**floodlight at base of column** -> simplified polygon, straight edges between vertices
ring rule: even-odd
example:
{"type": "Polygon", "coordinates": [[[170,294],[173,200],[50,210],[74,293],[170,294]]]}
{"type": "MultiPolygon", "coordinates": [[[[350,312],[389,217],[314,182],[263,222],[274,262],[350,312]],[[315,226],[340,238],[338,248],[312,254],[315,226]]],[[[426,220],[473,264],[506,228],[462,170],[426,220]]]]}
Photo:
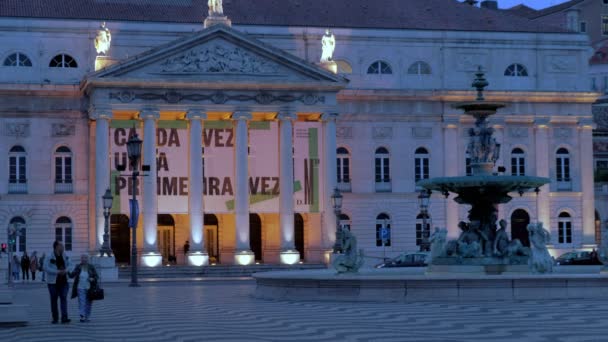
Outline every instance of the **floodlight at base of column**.
{"type": "Polygon", "coordinates": [[[247,265],[251,265],[255,263],[255,254],[251,251],[240,251],[235,253],[235,264],[238,265],[246,266],[247,265]]]}
{"type": "Polygon", "coordinates": [[[141,256],[141,262],[142,266],[147,267],[152,267],[150,268],[158,267],[162,266],[162,255],[158,253],[152,252],[148,252],[150,253],[143,253],[145,254],[141,256]]]}
{"type": "Polygon", "coordinates": [[[292,265],[297,264],[300,260],[300,253],[296,250],[285,250],[287,251],[282,251],[280,254],[280,263],[286,265],[292,265]]]}
{"type": "Polygon", "coordinates": [[[187,265],[200,267],[201,266],[208,266],[209,264],[209,256],[207,253],[203,252],[190,252],[187,257],[188,263],[189,264],[187,265]]]}

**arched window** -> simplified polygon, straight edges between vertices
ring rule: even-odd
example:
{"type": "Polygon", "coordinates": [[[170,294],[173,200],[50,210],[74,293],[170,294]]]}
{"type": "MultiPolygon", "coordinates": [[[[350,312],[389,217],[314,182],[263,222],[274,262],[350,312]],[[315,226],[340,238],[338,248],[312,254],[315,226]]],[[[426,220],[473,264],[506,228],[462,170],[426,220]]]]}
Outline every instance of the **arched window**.
{"type": "Polygon", "coordinates": [[[10,247],[13,252],[25,252],[27,249],[26,222],[22,217],[17,216],[12,218],[9,222],[10,228],[15,228],[15,237],[14,244],[10,247]]]}
{"type": "Polygon", "coordinates": [[[430,230],[431,222],[429,214],[419,213],[416,218],[416,246],[420,246],[424,241],[426,237],[427,240],[430,236],[430,230]],[[426,220],[426,225],[424,224],[426,220]]]}
{"type": "Polygon", "coordinates": [[[334,60],[334,61],[337,65],[339,75],[340,74],[352,74],[352,66],[347,61],[343,60],[334,60]]]}
{"type": "Polygon", "coordinates": [[[56,220],[55,225],[55,240],[63,243],[66,251],[72,251],[72,222],[69,217],[62,216],[56,220]]]}
{"type": "Polygon", "coordinates": [[[26,162],[26,154],[25,149],[21,146],[17,145],[12,147],[9,152],[9,193],[27,193],[26,162]]]}
{"type": "Polygon", "coordinates": [[[18,52],[10,55],[5,59],[3,64],[4,66],[15,67],[32,67],[32,63],[29,57],[22,53],[18,52]]]}
{"type": "Polygon", "coordinates": [[[558,219],[558,243],[572,243],[572,222],[570,214],[566,212],[560,212],[558,219]]]}
{"type": "Polygon", "coordinates": [[[524,176],[525,174],[525,155],[524,151],[520,148],[514,148],[511,153],[511,172],[512,176],[524,176]]]}
{"type": "Polygon", "coordinates": [[[415,150],[415,161],[414,165],[415,169],[415,180],[416,182],[420,180],[429,178],[429,153],[425,148],[421,147],[415,150]]]}
{"type": "Polygon", "coordinates": [[[72,173],[72,155],[71,151],[68,147],[62,146],[57,148],[54,155],[55,159],[55,193],[72,193],[73,188],[72,187],[73,180],[72,173]]]}
{"type": "Polygon", "coordinates": [[[49,67],[56,68],[76,68],[79,66],[78,65],[76,61],[72,56],[65,54],[59,54],[52,59],[49,64],[49,67]]]}
{"type": "Polygon", "coordinates": [[[368,67],[367,74],[393,74],[392,69],[388,63],[383,61],[375,61],[368,67]]]}
{"type": "Polygon", "coordinates": [[[376,218],[376,246],[381,247],[391,247],[391,221],[389,215],[385,213],[380,213],[376,218]]]}
{"type": "Polygon", "coordinates": [[[431,73],[431,69],[430,65],[425,62],[421,61],[417,61],[409,66],[408,70],[408,74],[413,75],[430,75],[431,73]]]}
{"type": "Polygon", "coordinates": [[[339,217],[339,221],[340,227],[342,227],[348,229],[350,232],[351,228],[351,220],[349,216],[345,214],[341,213],[339,217]]]}
{"type": "Polygon", "coordinates": [[[528,72],[525,66],[521,65],[523,64],[514,63],[514,64],[509,65],[506,69],[504,73],[505,76],[520,77],[526,77],[528,76],[528,72]]]}
{"type": "Polygon", "coordinates": [[[347,149],[343,147],[339,147],[337,150],[337,179],[338,185],[343,184],[350,184],[350,157],[349,153],[347,149]]]}
{"type": "Polygon", "coordinates": [[[390,168],[389,153],[387,149],[383,147],[379,147],[375,152],[375,183],[390,183],[390,168]]]}
{"type": "Polygon", "coordinates": [[[556,178],[557,182],[571,182],[570,171],[570,156],[569,151],[565,148],[559,148],[556,153],[556,178]]]}

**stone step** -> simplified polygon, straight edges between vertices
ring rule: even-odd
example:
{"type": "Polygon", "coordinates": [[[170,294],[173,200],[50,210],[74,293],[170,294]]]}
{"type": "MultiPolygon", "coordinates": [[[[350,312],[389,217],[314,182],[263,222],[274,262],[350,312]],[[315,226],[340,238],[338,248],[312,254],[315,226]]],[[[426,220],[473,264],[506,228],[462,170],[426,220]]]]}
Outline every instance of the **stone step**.
{"type": "Polygon", "coordinates": [[[6,290],[0,289],[0,305],[7,304],[11,304],[13,301],[13,297],[12,293],[6,290]]]}
{"type": "Polygon", "coordinates": [[[0,326],[4,326],[23,325],[27,324],[28,320],[28,313],[27,315],[28,305],[6,304],[0,304],[0,326]]]}
{"type": "MultiPolygon", "coordinates": [[[[303,264],[301,265],[288,266],[286,265],[254,265],[248,266],[220,265],[200,267],[188,266],[174,266],[154,268],[138,268],[138,276],[144,278],[148,277],[153,278],[210,277],[237,277],[250,276],[255,273],[262,272],[295,270],[318,269],[325,269],[327,265],[319,264],[303,264]]],[[[131,268],[122,266],[119,270],[119,278],[125,279],[130,277],[131,268]]]]}

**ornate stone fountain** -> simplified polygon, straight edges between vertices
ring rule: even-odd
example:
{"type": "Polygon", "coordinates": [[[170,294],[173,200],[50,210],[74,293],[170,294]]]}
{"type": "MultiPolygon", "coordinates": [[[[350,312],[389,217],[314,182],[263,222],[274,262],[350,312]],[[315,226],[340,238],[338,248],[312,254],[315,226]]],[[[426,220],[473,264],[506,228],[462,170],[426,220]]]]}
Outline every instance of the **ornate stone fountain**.
{"type": "Polygon", "coordinates": [[[511,265],[526,264],[530,251],[517,240],[511,241],[505,231],[506,222],[500,221],[500,229],[497,229],[498,204],[508,203],[512,198],[509,194],[514,192],[521,194],[532,189],[538,192],[541,186],[550,182],[548,178],[525,176],[511,176],[494,173],[495,164],[499,157],[500,146],[493,136],[494,130],[488,124],[488,118],[506,105],[499,102],[485,101],[483,90],[488,84],[482,71],[480,67],[472,85],[477,91],[477,97],[474,101],[462,103],[454,106],[475,118],[475,127],[470,129],[467,151],[471,161],[472,176],[454,177],[441,177],[419,181],[417,185],[430,191],[438,191],[447,196],[450,192],[457,194],[455,201],[461,204],[471,205],[468,216],[469,222],[460,222],[461,236],[456,240],[449,241],[443,246],[434,246],[441,251],[433,251],[432,265],[511,265]]]}

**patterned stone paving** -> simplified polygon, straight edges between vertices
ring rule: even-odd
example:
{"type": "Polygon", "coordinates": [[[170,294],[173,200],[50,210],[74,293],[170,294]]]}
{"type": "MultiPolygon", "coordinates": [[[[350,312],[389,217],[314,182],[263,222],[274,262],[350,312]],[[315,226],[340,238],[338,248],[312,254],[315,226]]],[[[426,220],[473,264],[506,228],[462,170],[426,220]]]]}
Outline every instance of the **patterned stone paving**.
{"type": "Polygon", "coordinates": [[[371,303],[261,301],[251,298],[255,285],[252,281],[209,281],[205,282],[181,282],[146,284],[140,288],[130,288],[123,284],[105,284],[107,299],[94,305],[92,323],[77,323],[77,301],[71,299],[69,309],[73,322],[69,325],[50,325],[50,313],[46,289],[40,285],[21,286],[16,289],[16,303],[30,304],[30,325],[23,327],[0,328],[0,341],[12,342],[103,341],[155,342],[242,341],[408,341],[441,342],[477,342],[496,341],[549,342],[574,341],[579,342],[608,341],[608,301],[503,302],[466,304],[452,303],[379,304],[371,303]]]}

